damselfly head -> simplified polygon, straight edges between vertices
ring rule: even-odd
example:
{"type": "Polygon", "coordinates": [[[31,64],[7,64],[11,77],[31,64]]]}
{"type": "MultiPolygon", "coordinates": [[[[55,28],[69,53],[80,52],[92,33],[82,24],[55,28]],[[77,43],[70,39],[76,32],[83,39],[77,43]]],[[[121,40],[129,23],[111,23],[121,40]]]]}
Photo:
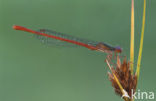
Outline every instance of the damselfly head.
{"type": "Polygon", "coordinates": [[[116,47],[115,48],[115,52],[120,53],[122,52],[122,48],[118,46],[116,47]]]}

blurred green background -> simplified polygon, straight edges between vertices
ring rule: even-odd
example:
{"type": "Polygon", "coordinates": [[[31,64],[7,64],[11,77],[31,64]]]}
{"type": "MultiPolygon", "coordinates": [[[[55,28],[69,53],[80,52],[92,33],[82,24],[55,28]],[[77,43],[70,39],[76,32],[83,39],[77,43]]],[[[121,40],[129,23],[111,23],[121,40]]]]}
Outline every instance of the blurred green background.
{"type": "MultiPolygon", "coordinates": [[[[107,73],[109,70],[105,62],[106,54],[89,50],[84,48],[66,48],[50,47],[43,44],[34,38],[32,34],[24,32],[13,30],[12,27],[15,24],[27,27],[36,30],[42,28],[46,28],[61,32],[68,33],[71,35],[89,39],[109,43],[115,46],[120,45],[123,49],[123,55],[127,55],[129,59],[130,24],[130,8],[131,0],[0,0],[0,101],[115,101],[121,101],[120,97],[116,96],[108,79],[107,73]]],[[[156,93],[156,81],[154,77],[156,76],[156,66],[154,65],[156,56],[155,54],[156,50],[155,43],[156,33],[156,12],[156,0],[147,0],[147,9],[146,26],[141,71],[140,79],[138,88],[142,91],[152,91],[156,93]]],[[[137,55],[139,47],[140,34],[141,28],[142,14],[143,0],[135,0],[135,64],[136,67],[137,55]]]]}

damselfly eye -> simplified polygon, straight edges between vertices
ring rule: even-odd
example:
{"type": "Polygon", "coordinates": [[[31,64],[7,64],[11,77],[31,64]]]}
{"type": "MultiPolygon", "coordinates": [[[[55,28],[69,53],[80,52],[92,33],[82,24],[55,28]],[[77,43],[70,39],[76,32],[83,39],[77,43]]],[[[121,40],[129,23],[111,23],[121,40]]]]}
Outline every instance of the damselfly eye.
{"type": "Polygon", "coordinates": [[[116,48],[115,46],[115,51],[119,53],[123,52],[122,51],[122,50],[118,45],[116,48]]]}

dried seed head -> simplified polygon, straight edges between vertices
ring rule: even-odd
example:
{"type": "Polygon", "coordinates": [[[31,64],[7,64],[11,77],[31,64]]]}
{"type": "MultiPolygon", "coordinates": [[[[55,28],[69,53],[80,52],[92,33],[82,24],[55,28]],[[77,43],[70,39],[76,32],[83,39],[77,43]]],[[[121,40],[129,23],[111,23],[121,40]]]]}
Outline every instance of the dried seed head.
{"type": "Polygon", "coordinates": [[[124,59],[122,63],[121,62],[119,56],[117,56],[117,62],[115,67],[117,68],[111,67],[111,68],[112,73],[111,73],[109,71],[108,75],[114,89],[116,93],[117,94],[121,96],[123,95],[122,92],[119,87],[115,79],[114,78],[113,74],[112,74],[113,72],[115,74],[123,88],[128,94],[131,98],[132,94],[132,89],[134,93],[135,92],[137,83],[137,77],[136,75],[132,75],[130,69],[130,62],[127,62],[126,58],[124,59]]]}

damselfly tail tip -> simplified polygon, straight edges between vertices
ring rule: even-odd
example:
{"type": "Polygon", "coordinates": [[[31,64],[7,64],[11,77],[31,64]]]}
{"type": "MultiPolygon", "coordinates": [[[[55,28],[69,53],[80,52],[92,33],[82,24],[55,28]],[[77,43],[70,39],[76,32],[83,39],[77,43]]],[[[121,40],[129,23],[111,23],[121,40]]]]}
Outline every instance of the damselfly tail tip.
{"type": "Polygon", "coordinates": [[[24,27],[16,25],[13,25],[13,29],[17,30],[26,29],[24,27]]]}

